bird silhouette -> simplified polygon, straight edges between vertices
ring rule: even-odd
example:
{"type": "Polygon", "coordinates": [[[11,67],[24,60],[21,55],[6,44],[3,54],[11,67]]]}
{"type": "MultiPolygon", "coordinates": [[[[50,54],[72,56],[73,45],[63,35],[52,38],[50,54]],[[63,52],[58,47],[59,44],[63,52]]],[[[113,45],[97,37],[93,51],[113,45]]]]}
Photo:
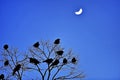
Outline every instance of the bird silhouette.
{"type": "Polygon", "coordinates": [[[71,61],[71,62],[75,64],[77,60],[76,59],[74,56],[71,61]]]}
{"type": "Polygon", "coordinates": [[[4,66],[8,66],[9,65],[9,61],[7,59],[4,63],[4,66]]]}
{"type": "Polygon", "coordinates": [[[13,74],[14,76],[15,72],[20,70],[21,66],[21,64],[18,64],[18,66],[17,64],[13,70],[13,74]]]}
{"type": "Polygon", "coordinates": [[[2,47],[6,50],[8,49],[8,45],[6,44],[2,47]]]}
{"type": "Polygon", "coordinates": [[[52,63],[53,59],[51,58],[45,60],[42,62],[46,62],[48,64],[52,63]]]}
{"type": "Polygon", "coordinates": [[[65,51],[60,50],[55,52],[58,53],[56,54],[62,56],[64,52],[65,51]]]}
{"type": "Polygon", "coordinates": [[[36,65],[40,63],[37,59],[33,58],[28,58],[30,59],[30,63],[32,63],[36,65]]]}
{"type": "Polygon", "coordinates": [[[40,44],[38,43],[40,42],[37,42],[32,45],[36,48],[38,48],[40,44]]]}
{"type": "Polygon", "coordinates": [[[63,64],[67,64],[67,59],[65,57],[63,60],[63,64]]]}
{"type": "Polygon", "coordinates": [[[4,80],[4,74],[1,74],[0,76],[0,80],[4,80]]]}
{"type": "Polygon", "coordinates": [[[58,65],[59,64],[59,60],[57,59],[50,65],[53,66],[58,65]]]}
{"type": "Polygon", "coordinates": [[[54,44],[59,44],[60,43],[60,39],[56,39],[54,42],[54,44]]]}

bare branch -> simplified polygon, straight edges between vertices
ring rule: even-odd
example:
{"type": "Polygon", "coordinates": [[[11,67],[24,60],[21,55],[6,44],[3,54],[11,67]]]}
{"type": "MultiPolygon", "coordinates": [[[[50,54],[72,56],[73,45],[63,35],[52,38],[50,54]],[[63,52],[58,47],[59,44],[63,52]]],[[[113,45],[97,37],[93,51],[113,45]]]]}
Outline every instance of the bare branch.
{"type": "MultiPolygon", "coordinates": [[[[60,43],[60,39],[58,38],[52,43],[51,43],[48,41],[43,41],[37,42],[30,47],[27,52],[19,52],[18,49],[14,48],[11,49],[7,44],[6,46],[5,44],[4,49],[0,50],[1,52],[1,56],[0,63],[2,63],[0,66],[0,70],[3,72],[5,72],[6,78],[5,76],[5,80],[13,80],[11,79],[21,80],[25,79],[25,75],[27,74],[28,76],[31,72],[35,72],[36,73],[36,77],[35,80],[37,78],[42,80],[62,80],[66,79],[70,80],[70,79],[72,80],[76,78],[81,79],[85,77],[83,73],[80,71],[78,71],[76,67],[79,59],[74,56],[73,55],[72,49],[71,49],[67,51],[62,47],[61,47],[60,43]],[[19,70],[15,72],[15,75],[12,75],[13,72],[15,68],[19,63],[21,66],[19,70]],[[5,65],[1,65],[4,63],[5,64],[5,61],[9,61],[9,64],[5,66],[5,65]],[[67,72],[67,74],[65,75],[59,74],[62,72],[67,72]],[[37,77],[37,73],[36,72],[38,72],[38,77],[37,77]],[[36,64],[35,62],[36,60],[36,64]]],[[[32,79],[33,80],[33,78],[32,79]]]]}

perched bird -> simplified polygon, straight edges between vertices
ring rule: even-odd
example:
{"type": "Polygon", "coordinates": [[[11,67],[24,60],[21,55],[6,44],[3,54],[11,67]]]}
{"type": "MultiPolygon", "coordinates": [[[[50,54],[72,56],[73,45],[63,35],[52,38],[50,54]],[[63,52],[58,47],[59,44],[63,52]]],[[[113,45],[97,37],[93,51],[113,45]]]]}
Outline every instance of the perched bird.
{"type": "Polygon", "coordinates": [[[58,55],[62,56],[64,52],[63,50],[58,50],[60,51],[56,51],[57,55],[58,55]]]}
{"type": "Polygon", "coordinates": [[[46,62],[48,64],[52,63],[53,59],[51,58],[49,59],[47,59],[42,62],[46,62]]]}
{"type": "Polygon", "coordinates": [[[59,60],[57,59],[50,65],[53,66],[58,65],[59,64],[59,60]]]}
{"type": "Polygon", "coordinates": [[[36,65],[40,63],[37,59],[33,58],[28,58],[30,59],[30,63],[32,63],[36,65]]]}
{"type": "Polygon", "coordinates": [[[8,49],[8,45],[6,44],[2,47],[6,50],[8,49]]]}
{"type": "Polygon", "coordinates": [[[7,59],[4,63],[4,66],[8,66],[9,65],[9,61],[7,59]]]}
{"type": "Polygon", "coordinates": [[[4,80],[4,74],[1,74],[0,76],[0,80],[4,80]]]}
{"type": "Polygon", "coordinates": [[[36,48],[38,48],[40,44],[38,43],[40,42],[37,42],[32,45],[36,48]]]}
{"type": "Polygon", "coordinates": [[[17,64],[13,70],[13,74],[14,76],[15,72],[20,70],[21,66],[21,64],[18,64],[18,66],[17,64]]]}
{"type": "Polygon", "coordinates": [[[67,64],[67,59],[65,57],[63,60],[63,64],[67,64]]]}
{"type": "Polygon", "coordinates": [[[71,61],[71,62],[75,64],[77,60],[76,59],[74,56],[71,61]]]}
{"type": "Polygon", "coordinates": [[[56,39],[54,42],[54,44],[59,44],[60,43],[60,39],[56,39]]]}

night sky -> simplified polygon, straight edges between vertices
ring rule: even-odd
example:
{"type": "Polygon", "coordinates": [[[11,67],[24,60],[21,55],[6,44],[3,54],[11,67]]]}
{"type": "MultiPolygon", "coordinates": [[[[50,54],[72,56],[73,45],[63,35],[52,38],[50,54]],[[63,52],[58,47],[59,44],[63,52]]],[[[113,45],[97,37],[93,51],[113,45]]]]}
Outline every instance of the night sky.
{"type": "Polygon", "coordinates": [[[0,0],[0,45],[1,49],[5,43],[9,44],[10,46],[18,48],[22,51],[26,51],[34,42],[42,40],[48,40],[53,41],[57,38],[61,39],[62,46],[66,49],[72,48],[75,55],[79,56],[79,63],[78,68],[79,66],[82,72],[83,70],[86,76],[85,80],[120,80],[120,0],[0,0]],[[83,9],[83,13],[80,15],[76,15],[73,13],[77,11],[81,8],[83,9]]]}

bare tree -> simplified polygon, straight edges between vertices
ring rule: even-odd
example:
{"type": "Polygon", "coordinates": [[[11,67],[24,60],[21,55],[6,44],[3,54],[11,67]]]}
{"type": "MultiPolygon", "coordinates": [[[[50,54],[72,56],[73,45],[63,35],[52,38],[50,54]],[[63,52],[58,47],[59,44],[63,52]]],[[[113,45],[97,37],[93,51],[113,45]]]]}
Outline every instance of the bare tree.
{"type": "Polygon", "coordinates": [[[80,79],[84,78],[83,72],[79,71],[76,69],[78,61],[78,59],[74,56],[73,55],[72,50],[70,50],[66,51],[63,47],[61,47],[60,43],[60,39],[56,39],[55,41],[51,43],[48,41],[40,41],[33,44],[28,50],[28,51],[23,53],[23,52],[18,51],[18,49],[13,48],[10,48],[8,44],[5,44],[1,50],[0,67],[0,80],[7,80],[14,79],[21,80],[30,78],[32,80],[56,80],[77,79],[77,78],[80,79]],[[33,77],[30,77],[31,74],[31,72],[33,77]]]}

